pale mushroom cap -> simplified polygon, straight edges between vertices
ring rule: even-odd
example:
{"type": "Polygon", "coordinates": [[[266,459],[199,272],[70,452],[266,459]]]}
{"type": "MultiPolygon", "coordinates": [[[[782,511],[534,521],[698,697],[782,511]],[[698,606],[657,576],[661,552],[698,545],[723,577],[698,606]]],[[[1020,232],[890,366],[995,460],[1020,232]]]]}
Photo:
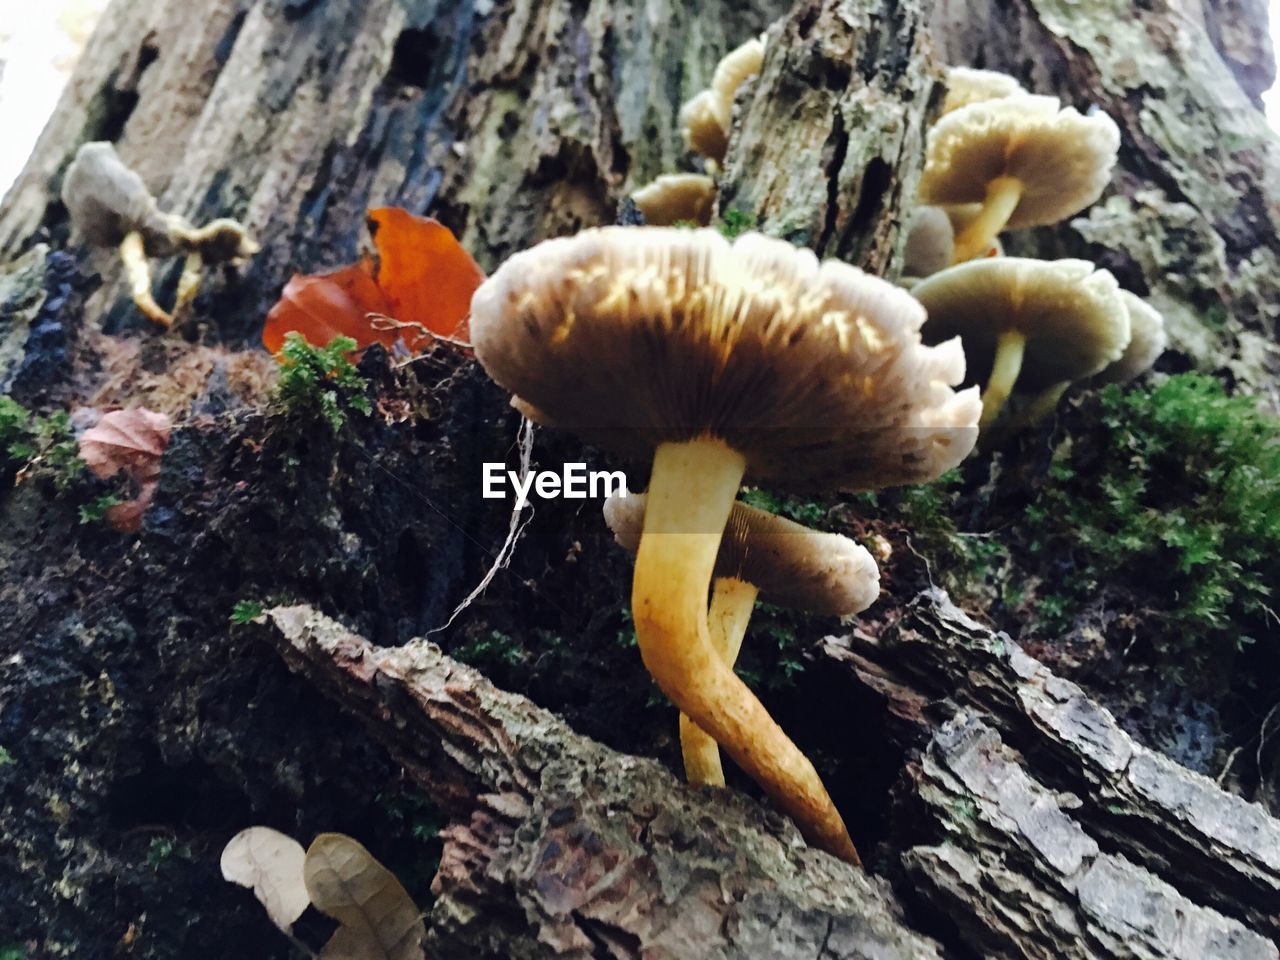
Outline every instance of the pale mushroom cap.
{"type": "Polygon", "coordinates": [[[477,356],[491,377],[540,417],[595,443],[635,457],[648,457],[660,443],[715,436],[744,455],[749,476],[792,489],[870,489],[931,479],[958,463],[974,445],[980,403],[976,391],[954,392],[965,373],[960,341],[927,348],[919,340],[925,312],[908,293],[837,260],[819,264],[812,252],[749,232],[731,244],[715,230],[605,227],[546,242],[511,258],[480,287],[473,298],[471,332],[477,356]]]}
{"type": "Polygon", "coordinates": [[[704,90],[682,105],[679,117],[686,144],[693,151],[702,156],[718,162],[722,160],[727,150],[730,111],[725,111],[720,97],[712,90],[704,90]]]}
{"type": "Polygon", "coordinates": [[[946,211],[937,207],[923,205],[917,207],[911,212],[905,249],[902,274],[913,277],[926,277],[950,266],[954,252],[954,233],[951,221],[946,211]]]}
{"type": "Polygon", "coordinates": [[[159,256],[172,254],[172,249],[153,249],[157,243],[164,247],[163,238],[168,234],[168,223],[140,176],[125,165],[109,141],[82,143],[64,177],[61,194],[72,224],[87,243],[99,247],[117,247],[129,231],[140,230],[146,234],[149,255],[159,256]]]}
{"type": "Polygon", "coordinates": [[[1078,380],[1096,373],[1121,357],[1129,340],[1128,312],[1120,299],[1118,285],[1110,273],[1082,260],[1043,261],[1023,258],[1003,257],[965,262],[929,277],[911,289],[929,313],[923,334],[928,343],[959,337],[963,340],[971,378],[983,383],[989,375],[999,333],[1014,328],[1028,337],[1018,387],[1020,391],[1039,390],[1064,380],[1078,380]]]}
{"type": "Polygon", "coordinates": [[[970,104],[1002,98],[1026,92],[1016,79],[1006,74],[995,71],[965,67],[953,67],[948,69],[946,77],[946,94],[942,108],[943,115],[970,104]]]}
{"type": "Polygon", "coordinates": [[[954,204],[983,202],[988,184],[997,177],[1014,176],[1024,185],[1023,195],[1007,226],[1015,229],[1058,222],[1097,201],[1109,181],[1119,146],[1119,130],[1110,117],[1100,113],[1086,116],[1069,107],[1062,110],[1056,97],[1016,95],[972,104],[945,115],[929,131],[927,155],[919,193],[922,204],[954,204]]]}
{"type": "Polygon", "coordinates": [[[709,224],[717,198],[717,190],[714,179],[706,175],[686,173],[662,175],[649,184],[632,194],[632,199],[645,218],[645,223],[652,226],[670,226],[681,221],[690,221],[702,226],[709,224]]]}
{"type": "Polygon", "coordinates": [[[1122,290],[1118,293],[1128,312],[1130,323],[1130,341],[1121,358],[1103,370],[1093,379],[1097,384],[1126,383],[1150,369],[1167,347],[1167,338],[1162,314],[1141,298],[1129,291],[1122,290]]]}
{"type": "MultiPolygon", "coordinates": [[[[717,556],[715,576],[742,580],[759,588],[762,600],[789,608],[828,616],[847,616],[861,612],[871,605],[879,595],[879,570],[871,553],[848,537],[814,530],[738,501],[733,506],[717,556]]],[[[605,499],[604,516],[618,543],[632,554],[637,551],[643,527],[646,495],[630,493],[605,499]]]]}
{"type": "Polygon", "coordinates": [[[710,88],[697,94],[682,106],[679,118],[688,147],[702,156],[717,162],[723,160],[727,147],[735,95],[742,83],[759,72],[763,61],[765,47],[762,37],[748,41],[728,53],[718,64],[714,72],[710,88]]]}

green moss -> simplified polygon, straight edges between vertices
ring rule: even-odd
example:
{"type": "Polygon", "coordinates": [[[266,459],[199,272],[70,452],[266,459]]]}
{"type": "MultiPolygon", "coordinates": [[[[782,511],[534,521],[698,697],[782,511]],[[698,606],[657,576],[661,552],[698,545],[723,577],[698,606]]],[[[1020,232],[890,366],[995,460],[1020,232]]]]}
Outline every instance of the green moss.
{"type": "Polygon", "coordinates": [[[757,220],[755,214],[737,209],[729,209],[724,212],[717,227],[724,236],[731,241],[740,235],[755,228],[757,220]]]}
{"type": "Polygon", "coordinates": [[[500,631],[492,630],[479,637],[473,638],[456,648],[453,652],[454,657],[484,672],[499,667],[515,667],[525,660],[525,650],[516,639],[500,631]]]}
{"type": "Polygon", "coordinates": [[[262,603],[242,600],[236,602],[229,618],[231,623],[241,625],[250,623],[262,615],[265,609],[262,603]]]}
{"type": "Polygon", "coordinates": [[[1272,619],[1272,586],[1280,576],[1280,421],[1259,411],[1252,399],[1228,396],[1217,380],[1196,373],[1171,377],[1149,393],[1109,387],[1101,393],[1100,435],[1089,445],[1065,443],[1057,450],[1048,481],[1025,511],[1031,554],[1059,571],[1051,595],[1039,597],[1038,614],[1050,628],[1061,628],[1103,588],[1128,583],[1138,586],[1158,627],[1156,645],[1167,664],[1193,668],[1252,642],[1272,619]]]}
{"type": "Polygon", "coordinates": [[[108,509],[124,502],[121,497],[113,493],[108,493],[95,498],[88,503],[79,506],[79,517],[81,525],[99,521],[104,518],[108,509]]]}
{"type": "Polygon", "coordinates": [[[67,414],[61,411],[45,416],[36,415],[8,396],[0,396],[0,473],[16,474],[27,471],[38,471],[50,478],[58,492],[65,493],[80,482],[85,474],[85,463],[79,458],[78,447],[67,414]]]}
{"type": "Polygon", "coordinates": [[[285,334],[285,342],[279,353],[281,369],[274,399],[289,412],[318,412],[336,433],[340,431],[350,410],[368,414],[371,410],[371,402],[366,392],[367,382],[347,356],[357,347],[355,341],[345,337],[336,337],[324,346],[311,345],[298,331],[285,334]]]}

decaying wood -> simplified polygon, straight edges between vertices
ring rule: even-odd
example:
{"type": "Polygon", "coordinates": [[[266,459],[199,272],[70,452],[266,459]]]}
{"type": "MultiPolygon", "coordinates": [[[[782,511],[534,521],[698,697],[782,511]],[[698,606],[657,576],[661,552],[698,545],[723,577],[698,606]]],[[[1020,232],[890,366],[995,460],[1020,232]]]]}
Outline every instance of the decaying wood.
{"type": "Polygon", "coordinates": [[[1276,337],[1280,308],[1280,141],[1255,103],[1259,83],[1274,72],[1262,13],[1253,2],[1083,4],[1060,0],[939,0],[932,25],[934,38],[948,62],[1013,72],[1034,92],[1054,94],[1084,110],[1094,105],[1117,120],[1123,135],[1115,182],[1099,203],[1061,227],[1012,236],[1007,251],[1049,256],[1083,256],[1109,268],[1125,287],[1146,296],[1164,313],[1173,346],[1205,370],[1228,368],[1239,381],[1280,407],[1275,375],[1280,366],[1276,337]]]}
{"type": "Polygon", "coordinates": [[[917,898],[961,925],[967,940],[993,956],[1274,957],[1280,926],[1280,820],[1133,740],[1075,684],[1056,676],[1010,641],[973,621],[937,590],[918,597],[901,621],[877,641],[861,633],[825,641],[820,656],[884,700],[903,744],[925,744],[921,761],[910,765],[904,779],[898,845],[917,898]]]}
{"type": "Polygon", "coordinates": [[[815,250],[821,256],[836,256],[879,275],[888,272],[897,254],[902,215],[914,195],[924,156],[924,132],[938,73],[929,55],[924,25],[929,5],[922,0],[803,0],[769,31],[761,75],[738,96],[736,121],[721,192],[721,210],[734,209],[754,217],[761,230],[815,250]]]}
{"type": "MultiPolygon", "coordinates": [[[[221,215],[238,218],[264,247],[237,281],[208,291],[197,305],[197,316],[214,319],[223,336],[256,339],[264,316],[292,271],[308,272],[354,260],[367,207],[394,205],[433,213],[453,228],[483,267],[490,269],[511,253],[547,236],[613,221],[620,196],[658,174],[676,169],[685,151],[675,117],[683,100],[707,84],[716,59],[786,10],[786,0],[716,1],[701,4],[558,0],[329,0],[325,3],[224,0],[203,4],[198,17],[184,0],[129,0],[109,7],[33,155],[0,209],[0,258],[9,258],[43,235],[66,239],[65,212],[57,200],[61,178],[81,142],[113,139],[122,159],[140,174],[163,208],[200,224],[221,215]]],[[[107,285],[89,304],[87,320],[115,326],[136,321],[111,257],[94,260],[107,285]]],[[[164,282],[177,283],[176,264],[164,282]]]]}
{"type": "Polygon", "coordinates": [[[432,958],[516,957],[615,958],[704,958],[924,958],[941,956],[936,944],[905,926],[893,896],[883,882],[805,845],[791,823],[730,791],[690,788],[653,761],[623,756],[572,732],[563,721],[521,697],[498,690],[475,671],[448,658],[433,644],[419,639],[399,648],[376,648],[305,606],[269,610],[265,632],[290,665],[360,718],[454,821],[442,834],[446,846],[433,889],[439,898],[431,912],[427,951],[432,958]]]}

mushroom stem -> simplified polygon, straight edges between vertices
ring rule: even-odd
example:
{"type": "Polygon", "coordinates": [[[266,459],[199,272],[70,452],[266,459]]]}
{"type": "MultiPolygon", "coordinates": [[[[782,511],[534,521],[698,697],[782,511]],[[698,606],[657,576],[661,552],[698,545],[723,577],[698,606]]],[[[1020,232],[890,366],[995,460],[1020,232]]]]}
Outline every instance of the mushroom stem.
{"type": "MultiPolygon", "coordinates": [[[[714,582],[708,620],[710,640],[723,662],[732,667],[736,660],[758,595],[758,589],[748,582],[735,578],[717,578],[714,582]]],[[[691,785],[725,786],[725,779],[718,746],[715,740],[682,713],[679,722],[680,737],[686,776],[691,785]]]]}
{"type": "Polygon", "coordinates": [[[979,424],[980,432],[987,430],[1000,414],[1010,395],[1021,371],[1026,343],[1026,336],[1016,328],[1002,331],[998,338],[991,374],[982,396],[983,408],[979,424]]]}
{"type": "Polygon", "coordinates": [[[998,235],[1004,228],[1021,200],[1023,189],[1023,183],[1016,177],[1004,176],[993,179],[988,185],[985,199],[981,210],[956,238],[952,263],[960,263],[985,255],[998,235]]]}
{"type": "Polygon", "coordinates": [[[720,540],[745,470],[745,457],[717,439],[703,438],[659,445],[655,453],[642,535],[637,555],[632,594],[633,616],[643,661],[659,686],[692,721],[715,738],[736,762],[795,820],[803,835],[813,844],[852,863],[861,862],[841,818],[811,762],[800,752],[711,644],[707,616],[707,598],[720,540]]]}
{"type": "Polygon", "coordinates": [[[172,317],[157,305],[151,291],[151,274],[146,252],[143,234],[136,230],[128,233],[120,244],[119,251],[134,302],[151,321],[166,328],[172,325],[172,317]]]}

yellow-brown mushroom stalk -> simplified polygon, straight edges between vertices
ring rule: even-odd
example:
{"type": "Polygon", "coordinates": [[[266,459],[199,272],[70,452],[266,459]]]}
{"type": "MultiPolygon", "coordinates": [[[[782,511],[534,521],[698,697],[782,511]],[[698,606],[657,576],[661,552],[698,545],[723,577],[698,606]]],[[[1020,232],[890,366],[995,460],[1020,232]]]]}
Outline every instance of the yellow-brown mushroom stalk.
{"type": "Polygon", "coordinates": [[[951,389],[964,375],[960,343],[930,349],[918,342],[924,310],[902,290],[839,262],[819,264],[811,252],[750,233],[730,244],[717,231],[658,228],[602,228],[541,244],[510,259],[477,291],[472,303],[472,337],[478,359],[495,381],[522,400],[522,408],[595,444],[653,462],[633,584],[632,610],[643,661],[663,691],[794,819],[811,843],[854,862],[858,856],[842,820],[814,768],[717,652],[709,637],[707,601],[721,538],[743,478],[792,489],[866,489],[933,478],[966,456],[976,439],[977,395],[951,389]]]}
{"type": "MultiPolygon", "coordinates": [[[[879,572],[870,552],[847,537],[816,531],[738,501],[733,506],[717,556],[708,621],[711,644],[727,665],[735,664],[758,595],[778,606],[829,616],[848,616],[861,612],[874,602],[879,592],[879,572]]],[[[682,751],[687,779],[696,785],[723,786],[725,782],[719,749],[714,739],[682,713],[679,720],[682,751]]],[[[609,497],[604,508],[605,519],[619,544],[633,553],[639,547],[647,498],[643,493],[609,497]]]]}

